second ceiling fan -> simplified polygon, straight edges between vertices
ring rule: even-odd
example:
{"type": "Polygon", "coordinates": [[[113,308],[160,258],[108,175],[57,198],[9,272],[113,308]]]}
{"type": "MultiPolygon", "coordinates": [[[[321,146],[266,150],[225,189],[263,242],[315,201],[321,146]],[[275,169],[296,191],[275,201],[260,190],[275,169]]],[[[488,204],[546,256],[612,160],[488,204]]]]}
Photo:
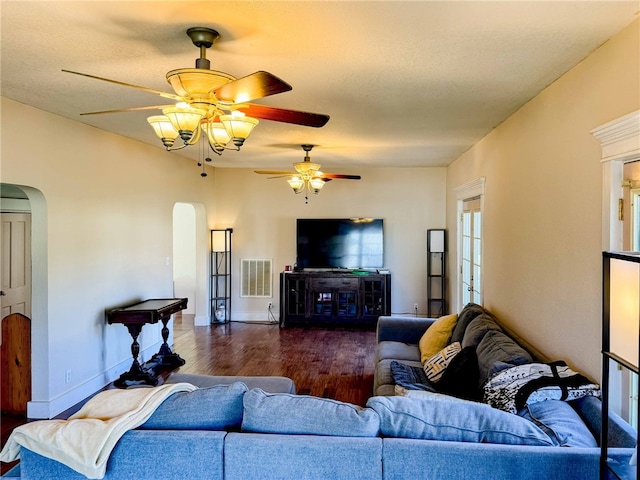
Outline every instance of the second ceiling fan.
{"type": "MultiPolygon", "coordinates": [[[[295,171],[291,172],[264,170],[255,170],[256,174],[274,175],[269,178],[280,178],[289,177],[287,181],[292,189],[297,194],[307,191],[318,194],[326,182],[336,179],[358,180],[362,179],[360,175],[354,175],[327,173],[320,171],[321,164],[311,162],[309,154],[314,145],[308,144],[304,144],[300,146],[305,152],[305,156],[302,162],[298,162],[293,164],[295,171]]],[[[305,195],[306,204],[309,197],[305,195]]]]}

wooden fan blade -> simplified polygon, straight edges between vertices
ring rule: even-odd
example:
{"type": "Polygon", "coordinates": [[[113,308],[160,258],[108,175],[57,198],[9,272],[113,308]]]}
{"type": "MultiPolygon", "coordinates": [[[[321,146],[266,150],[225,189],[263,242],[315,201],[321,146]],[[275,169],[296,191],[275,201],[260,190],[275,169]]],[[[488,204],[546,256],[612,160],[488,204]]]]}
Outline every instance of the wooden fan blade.
{"type": "Polygon", "coordinates": [[[171,99],[179,101],[184,101],[183,97],[170,93],[160,91],[146,87],[140,86],[119,81],[106,78],[78,72],[62,69],[63,72],[69,73],[90,78],[108,82],[123,86],[134,88],[151,93],[159,95],[162,97],[171,99]]]}
{"type": "Polygon", "coordinates": [[[323,173],[322,177],[324,178],[331,179],[343,179],[360,180],[362,176],[356,175],[332,174],[328,173],[323,173]]]}
{"type": "Polygon", "coordinates": [[[226,102],[241,103],[292,90],[290,85],[274,75],[264,71],[259,71],[223,85],[215,90],[214,93],[217,99],[226,102]]]}
{"type": "Polygon", "coordinates": [[[275,171],[263,170],[257,170],[253,172],[259,174],[280,175],[286,176],[291,175],[295,175],[298,173],[294,172],[275,171]]]}
{"type": "Polygon", "coordinates": [[[285,109],[255,104],[247,104],[240,107],[238,110],[251,117],[268,120],[314,127],[318,128],[324,126],[328,121],[330,117],[328,115],[299,111],[285,109]]]}
{"type": "Polygon", "coordinates": [[[117,109],[102,111],[80,113],[80,115],[92,115],[114,113],[119,113],[137,111],[158,109],[162,109],[174,106],[172,105],[158,105],[156,106],[133,107],[122,109],[117,109]]]}

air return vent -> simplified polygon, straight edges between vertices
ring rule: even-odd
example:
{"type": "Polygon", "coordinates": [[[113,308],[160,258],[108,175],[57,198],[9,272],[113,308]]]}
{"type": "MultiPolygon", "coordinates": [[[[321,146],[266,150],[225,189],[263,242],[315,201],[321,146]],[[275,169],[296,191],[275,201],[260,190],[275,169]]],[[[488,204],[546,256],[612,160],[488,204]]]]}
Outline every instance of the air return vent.
{"type": "Polygon", "coordinates": [[[241,259],[241,297],[272,297],[272,259],[241,259]]]}

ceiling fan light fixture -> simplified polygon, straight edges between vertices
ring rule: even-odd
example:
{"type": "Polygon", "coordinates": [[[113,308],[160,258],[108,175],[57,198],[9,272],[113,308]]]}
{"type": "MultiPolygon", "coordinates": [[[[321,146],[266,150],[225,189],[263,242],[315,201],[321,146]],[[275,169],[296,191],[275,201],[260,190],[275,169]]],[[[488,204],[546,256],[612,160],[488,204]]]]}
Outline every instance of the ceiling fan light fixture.
{"type": "MultiPolygon", "coordinates": [[[[147,120],[168,152],[197,144],[206,135],[210,148],[219,155],[226,149],[239,150],[260,119],[318,128],[323,126],[330,120],[328,115],[285,109],[250,103],[258,99],[292,90],[291,85],[269,72],[257,71],[239,79],[229,74],[211,69],[211,63],[206,57],[206,52],[220,36],[217,31],[207,27],[191,27],[186,32],[193,44],[200,49],[200,56],[196,59],[195,68],[182,68],[169,71],[165,77],[175,93],[169,93],[146,87],[79,72],[63,69],[63,72],[99,80],[148,92],[173,101],[174,105],[153,106],[90,112],[86,112],[81,115],[89,115],[153,109],[160,109],[164,115],[149,116],[147,120]],[[175,140],[179,137],[184,141],[176,145],[175,140]]],[[[307,185],[309,176],[303,178],[303,185],[307,185]]],[[[211,161],[207,156],[203,161],[211,161]]],[[[203,155],[206,148],[203,142],[203,155]]],[[[203,162],[199,161],[198,165],[203,166],[203,162]]],[[[203,170],[202,176],[207,176],[203,170]]]]}
{"type": "Polygon", "coordinates": [[[167,116],[163,115],[155,115],[147,118],[148,123],[151,125],[158,138],[160,138],[164,146],[168,149],[173,146],[175,139],[179,136],[179,132],[174,128],[167,116]]]}
{"type": "Polygon", "coordinates": [[[185,142],[185,143],[192,139],[195,130],[197,130],[201,120],[208,113],[204,110],[189,107],[185,108],[177,107],[172,107],[161,110],[170,121],[175,130],[177,130],[180,136],[185,142]]]}
{"type": "Polygon", "coordinates": [[[232,115],[224,115],[220,116],[220,120],[230,137],[233,144],[240,148],[255,126],[257,126],[259,122],[257,119],[246,116],[240,112],[234,111],[232,115]]]}

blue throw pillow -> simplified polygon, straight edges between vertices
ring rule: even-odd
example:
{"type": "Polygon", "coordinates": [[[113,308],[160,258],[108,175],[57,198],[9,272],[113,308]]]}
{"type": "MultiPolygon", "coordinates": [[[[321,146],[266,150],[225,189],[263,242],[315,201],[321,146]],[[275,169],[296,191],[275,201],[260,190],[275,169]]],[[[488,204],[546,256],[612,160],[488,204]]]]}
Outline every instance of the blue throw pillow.
{"type": "Polygon", "coordinates": [[[538,427],[528,420],[500,410],[495,409],[485,404],[455,399],[451,402],[399,397],[377,397],[369,398],[367,405],[380,415],[380,430],[383,436],[393,437],[449,441],[544,446],[553,446],[551,439],[538,427]]]}
{"type": "Polygon", "coordinates": [[[556,445],[566,447],[582,447],[589,448],[598,446],[597,442],[577,412],[567,402],[559,400],[549,400],[535,403],[524,407],[518,414],[524,418],[533,422],[546,432],[556,445]]]}
{"type": "Polygon", "coordinates": [[[406,364],[401,362],[391,361],[390,366],[392,376],[395,384],[403,387],[409,390],[419,390],[435,392],[436,390],[432,382],[430,382],[423,368],[406,364]]]}
{"type": "Polygon", "coordinates": [[[301,434],[358,437],[373,437],[379,434],[379,417],[373,410],[364,408],[351,404],[334,400],[310,396],[276,393],[267,393],[260,389],[255,388],[246,393],[244,399],[244,416],[242,424],[242,431],[258,433],[301,434]]]}
{"type": "Polygon", "coordinates": [[[238,382],[227,385],[220,385],[197,389],[191,392],[178,392],[171,395],[159,406],[148,420],[138,428],[142,429],[169,430],[220,430],[237,429],[241,426],[243,414],[243,398],[248,389],[245,384],[238,382]]]}

